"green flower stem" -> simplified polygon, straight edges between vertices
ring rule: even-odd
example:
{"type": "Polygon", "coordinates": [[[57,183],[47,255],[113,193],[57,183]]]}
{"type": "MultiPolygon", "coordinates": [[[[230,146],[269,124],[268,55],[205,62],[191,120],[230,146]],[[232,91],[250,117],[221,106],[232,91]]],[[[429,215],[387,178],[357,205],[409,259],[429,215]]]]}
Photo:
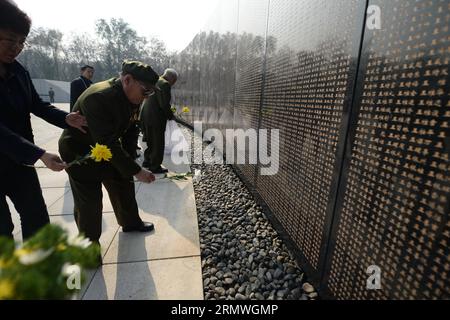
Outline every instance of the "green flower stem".
{"type": "Polygon", "coordinates": [[[190,172],[185,173],[178,174],[172,175],[164,177],[170,180],[179,180],[177,181],[183,180],[187,180],[189,176],[190,177],[192,177],[194,175],[190,172]]]}
{"type": "Polygon", "coordinates": [[[77,159],[71,162],[67,165],[67,168],[69,168],[74,165],[81,165],[85,163],[85,162],[91,158],[91,154],[90,153],[88,154],[83,157],[77,159]]]}

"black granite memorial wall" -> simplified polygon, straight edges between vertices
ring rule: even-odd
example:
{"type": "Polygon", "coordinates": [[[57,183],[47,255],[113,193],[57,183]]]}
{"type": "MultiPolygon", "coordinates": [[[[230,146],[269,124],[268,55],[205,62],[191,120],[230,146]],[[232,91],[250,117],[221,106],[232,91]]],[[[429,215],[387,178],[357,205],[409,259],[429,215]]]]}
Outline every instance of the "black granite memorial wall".
{"type": "MultiPolygon", "coordinates": [[[[267,174],[267,166],[259,162],[240,164],[233,165],[256,194],[281,232],[288,238],[299,261],[323,297],[343,299],[417,299],[450,298],[449,270],[450,136],[449,64],[450,58],[450,3],[445,0],[236,0],[222,2],[207,25],[179,56],[178,65],[182,81],[174,93],[178,102],[191,108],[191,114],[183,116],[187,122],[202,121],[204,129],[279,129],[279,141],[258,147],[257,151],[279,150],[279,166],[267,174]]],[[[248,143],[244,149],[235,147],[233,154],[225,154],[228,162],[235,163],[236,153],[249,151],[248,143]]]]}

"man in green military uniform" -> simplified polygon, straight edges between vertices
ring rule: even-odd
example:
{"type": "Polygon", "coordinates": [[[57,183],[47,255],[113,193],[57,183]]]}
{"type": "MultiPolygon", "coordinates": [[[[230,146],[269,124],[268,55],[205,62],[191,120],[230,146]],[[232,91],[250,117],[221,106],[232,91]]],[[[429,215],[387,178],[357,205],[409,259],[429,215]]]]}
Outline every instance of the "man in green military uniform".
{"type": "Polygon", "coordinates": [[[171,107],[171,87],[176,83],[178,76],[177,72],[173,69],[166,69],[162,77],[160,77],[156,85],[159,91],[145,101],[141,111],[140,121],[143,134],[148,146],[144,153],[144,159],[143,166],[149,169],[152,173],[164,173],[168,171],[161,166],[164,157],[165,135],[167,120],[172,120],[174,117],[171,107]]]}
{"type": "Polygon", "coordinates": [[[98,242],[101,235],[102,225],[102,183],[108,192],[118,222],[124,232],[136,231],[147,232],[154,229],[153,224],[143,222],[139,216],[135,195],[133,176],[143,183],[151,183],[156,179],[151,172],[139,166],[134,160],[124,149],[122,145],[122,138],[129,127],[136,110],[145,98],[154,93],[158,76],[148,65],[135,61],[125,61],[122,66],[122,72],[120,78],[115,78],[92,85],[82,94],[74,105],[73,109],[86,117],[88,134],[83,134],[71,129],[65,129],[59,141],[59,149],[62,159],[68,163],[78,159],[90,153],[91,149],[96,143],[107,146],[111,150],[112,158],[108,161],[97,162],[90,160],[85,164],[74,164],[67,169],[74,199],[74,215],[80,233],[84,233],[90,240],[98,242]]]}

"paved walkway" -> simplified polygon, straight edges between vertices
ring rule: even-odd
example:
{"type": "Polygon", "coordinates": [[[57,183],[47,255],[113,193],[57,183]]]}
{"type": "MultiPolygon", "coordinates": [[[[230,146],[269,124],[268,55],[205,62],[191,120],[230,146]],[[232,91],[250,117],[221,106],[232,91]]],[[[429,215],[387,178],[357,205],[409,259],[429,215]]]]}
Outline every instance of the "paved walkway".
{"type": "MultiPolygon", "coordinates": [[[[80,298],[85,299],[149,299],[156,300],[189,299],[196,300],[203,299],[202,276],[197,217],[192,179],[186,181],[174,181],[166,179],[160,179],[151,184],[136,183],[136,196],[139,207],[140,215],[144,221],[152,221],[155,225],[155,231],[147,234],[133,233],[123,233],[117,223],[106,190],[103,190],[103,233],[100,239],[104,266],[89,272],[87,281],[80,298]]],[[[49,211],[51,222],[62,225],[73,234],[78,234],[72,211],[73,207],[73,199],[66,172],[53,172],[45,168],[37,168],[45,200],[49,211]]],[[[33,116],[32,121],[37,144],[49,151],[57,152],[57,143],[62,130],[51,125],[33,116]]],[[[175,165],[166,157],[163,164],[172,172],[186,172],[190,170],[188,165],[175,165]]],[[[18,214],[14,212],[15,236],[20,239],[20,225],[18,214]]],[[[60,105],[60,108],[68,110],[68,104],[60,105]]],[[[44,166],[39,161],[36,166],[44,166]]],[[[14,211],[13,206],[9,206],[14,211]]]]}

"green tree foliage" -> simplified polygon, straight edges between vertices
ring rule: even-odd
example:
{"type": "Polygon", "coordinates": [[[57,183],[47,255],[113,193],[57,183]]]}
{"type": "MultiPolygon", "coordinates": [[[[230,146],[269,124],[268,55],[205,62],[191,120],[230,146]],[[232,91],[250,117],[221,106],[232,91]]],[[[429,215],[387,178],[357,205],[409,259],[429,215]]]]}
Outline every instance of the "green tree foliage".
{"type": "Polygon", "coordinates": [[[112,18],[108,21],[102,18],[96,22],[95,36],[73,33],[65,35],[58,30],[41,28],[32,29],[27,40],[28,44],[19,57],[19,59],[29,71],[32,78],[40,78],[52,80],[70,81],[79,75],[79,67],[84,64],[94,65],[95,71],[94,81],[100,81],[118,75],[123,60],[128,59],[139,60],[150,64],[157,72],[162,73],[165,68],[169,67],[174,59],[174,54],[168,51],[164,42],[154,37],[149,39],[142,37],[124,20],[112,18]]]}

